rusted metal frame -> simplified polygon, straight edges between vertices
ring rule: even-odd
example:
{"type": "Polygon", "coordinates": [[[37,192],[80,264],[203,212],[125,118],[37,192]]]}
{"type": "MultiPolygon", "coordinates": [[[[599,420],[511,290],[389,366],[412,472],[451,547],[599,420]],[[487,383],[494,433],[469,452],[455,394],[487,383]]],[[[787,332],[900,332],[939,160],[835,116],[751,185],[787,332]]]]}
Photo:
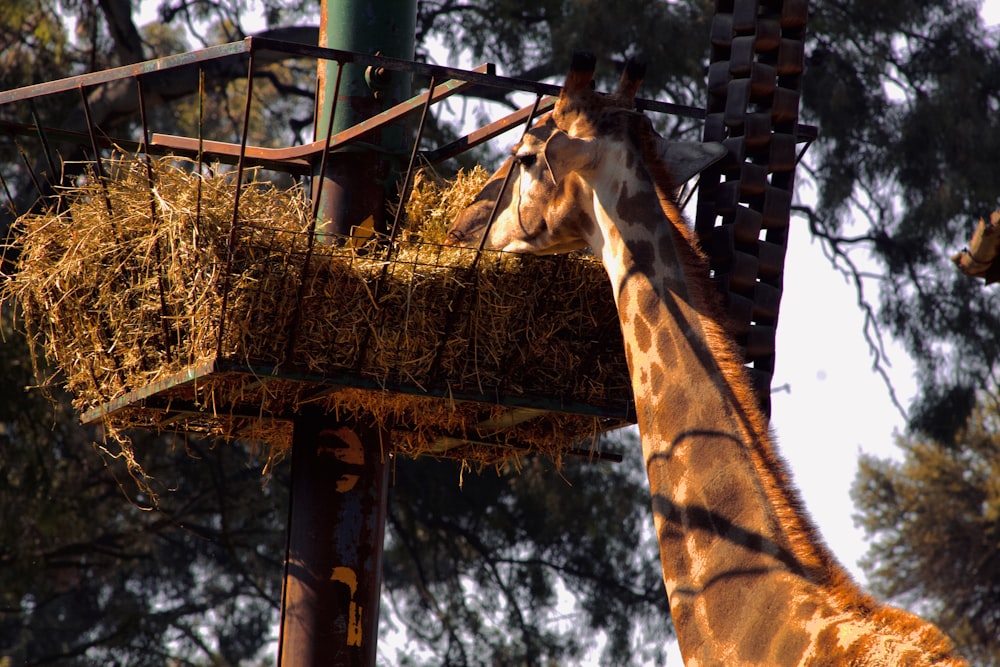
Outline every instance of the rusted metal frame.
{"type": "MultiPolygon", "coordinates": [[[[231,143],[153,133],[147,150],[152,154],[186,154],[197,159],[202,153],[215,155],[223,162],[235,164],[239,156],[239,145],[231,143]]],[[[437,164],[502,134],[523,121],[529,105],[441,147],[421,152],[421,158],[429,164],[437,164]]],[[[307,173],[310,163],[308,159],[323,149],[316,142],[304,145],[284,148],[247,147],[247,157],[256,164],[293,173],[307,173]]],[[[88,144],[90,140],[88,133],[48,127],[43,129],[50,138],[82,144],[88,144]]],[[[0,128],[12,135],[36,135],[38,130],[32,125],[0,120],[0,128]]],[[[117,138],[97,137],[100,146],[106,148],[117,145],[126,150],[138,151],[139,143],[131,140],[117,138]]],[[[813,143],[818,135],[815,126],[799,124],[796,129],[796,143],[813,143]]],[[[334,136],[333,143],[335,148],[358,140],[354,128],[334,136]]],[[[539,114],[550,111],[556,100],[552,99],[544,99],[538,110],[539,114]]],[[[366,126],[365,132],[378,128],[379,126],[366,126]]]]}
{"type": "Polygon", "coordinates": [[[113,211],[107,187],[106,177],[103,168],[91,112],[84,87],[81,85],[78,89],[82,104],[90,138],[91,145],[94,155],[94,166],[97,177],[100,183],[103,196],[109,217],[109,223],[114,234],[115,232],[115,226],[113,220],[113,211]]]}
{"type": "Polygon", "coordinates": [[[40,198],[44,198],[45,196],[42,185],[34,168],[26,152],[20,142],[15,141],[19,154],[24,165],[28,172],[31,179],[40,198]]]}
{"type": "MultiPolygon", "coordinates": [[[[83,145],[91,144],[91,137],[87,132],[83,132],[52,127],[40,128],[51,141],[53,139],[83,145]]],[[[5,130],[9,135],[37,136],[39,131],[34,125],[10,121],[0,120],[0,129],[5,130]]],[[[135,151],[139,150],[139,142],[125,139],[112,139],[106,136],[97,136],[96,140],[101,148],[108,148],[119,146],[126,150],[135,151]]]]}
{"type": "Polygon", "coordinates": [[[246,144],[248,139],[252,102],[253,80],[255,61],[255,52],[251,50],[249,56],[246,93],[241,143],[241,154],[238,162],[233,205],[233,213],[230,232],[227,244],[227,256],[223,282],[223,291],[218,324],[217,356],[222,356],[222,351],[225,331],[231,273],[235,252],[239,222],[239,206],[242,187],[242,180],[246,164],[245,153],[246,144]]]}
{"type": "MultiPolygon", "coordinates": [[[[475,445],[498,449],[508,449],[526,452],[532,452],[537,448],[515,441],[508,441],[504,442],[472,438],[464,436],[441,436],[436,442],[444,445],[439,449],[433,450],[435,454],[445,453],[450,450],[469,445],[475,445]]],[[[571,447],[564,450],[563,454],[595,461],[618,463],[623,462],[623,455],[616,452],[608,452],[577,447],[571,447]]]]}
{"type": "MultiPolygon", "coordinates": [[[[358,123],[349,128],[342,131],[333,136],[330,144],[331,148],[341,148],[361,138],[368,133],[381,129],[385,126],[402,120],[431,104],[441,101],[470,87],[471,83],[460,80],[446,80],[440,84],[430,86],[426,92],[414,96],[392,107],[358,123]]],[[[476,67],[472,72],[490,71],[493,66],[487,63],[476,67]]],[[[432,78],[432,82],[443,80],[441,76],[432,78]]],[[[301,148],[296,147],[292,150],[301,148]]]]}
{"type": "Polygon", "coordinates": [[[804,145],[797,155],[795,160],[795,164],[796,168],[797,168],[806,153],[816,139],[818,137],[812,137],[804,141],[804,145]]]}
{"type": "MultiPolygon", "coordinates": [[[[320,174],[324,173],[328,165],[328,162],[332,140],[332,130],[336,117],[336,104],[332,104],[331,110],[323,142],[323,148],[321,153],[320,174]]],[[[316,227],[318,223],[320,204],[320,198],[315,196],[312,208],[312,219],[310,229],[310,234],[315,235],[316,227]]],[[[339,96],[342,79],[343,69],[344,71],[343,63],[338,63],[337,72],[334,83],[333,100],[339,96]]],[[[310,239],[309,246],[309,252],[313,247],[312,239],[310,239]]]]}
{"type": "Polygon", "coordinates": [[[402,217],[404,208],[409,196],[415,164],[419,149],[419,144],[422,137],[431,104],[435,101],[432,93],[436,86],[436,78],[432,75],[413,143],[413,147],[409,159],[393,221],[388,240],[387,258],[392,256],[395,240],[399,230],[399,224],[402,217]]]}
{"type": "MultiPolygon", "coordinates": [[[[379,277],[374,287],[373,301],[377,304],[381,294],[381,290],[388,273],[389,264],[395,252],[396,246],[396,238],[399,231],[399,225],[409,194],[420,141],[424,130],[429,109],[435,98],[428,93],[425,98],[417,130],[415,135],[411,152],[392,225],[389,232],[388,242],[384,255],[385,262],[379,277]]],[[[429,91],[434,90],[436,81],[432,76],[429,87],[429,91]]]]}
{"type": "MultiPolygon", "coordinates": [[[[504,395],[494,391],[491,395],[459,390],[446,386],[419,386],[402,382],[383,381],[349,372],[343,372],[318,375],[305,369],[252,365],[223,358],[212,358],[186,367],[179,371],[142,387],[135,389],[88,410],[81,415],[81,423],[88,424],[113,417],[120,411],[139,404],[155,407],[155,402],[161,394],[205,381],[213,376],[247,376],[252,382],[264,377],[323,387],[303,402],[314,400],[329,391],[344,387],[349,387],[453,400],[459,402],[498,404],[513,408],[530,408],[553,412],[631,423],[637,422],[634,407],[630,400],[622,400],[614,405],[599,406],[556,397],[523,395],[504,395]]],[[[162,408],[181,404],[166,397],[162,408]]],[[[295,415],[275,415],[275,419],[289,419],[295,415]]]]}
{"type": "Polygon", "coordinates": [[[429,78],[434,77],[438,79],[456,79],[474,84],[540,94],[558,95],[560,87],[555,85],[452,67],[423,63],[380,55],[366,54],[294,42],[288,42],[261,37],[248,37],[253,43],[255,49],[274,51],[317,59],[334,60],[347,64],[353,63],[373,67],[383,67],[390,70],[407,72],[429,78]]]}
{"type": "MultiPolygon", "coordinates": [[[[307,248],[303,263],[297,295],[294,304],[294,309],[288,343],[285,354],[285,362],[291,362],[297,340],[298,329],[301,322],[302,304],[305,294],[311,260],[314,250],[321,198],[317,196],[313,197],[309,235],[307,241],[307,248]]],[[[322,153],[319,174],[325,174],[327,167],[332,129],[336,115],[336,104],[332,104],[325,136],[325,145],[322,153]]],[[[344,67],[340,63],[334,80],[333,99],[337,99],[339,95],[344,67]]]]}
{"type": "MultiPolygon", "coordinates": [[[[436,79],[432,76],[428,87],[428,91],[425,95],[421,115],[403,184],[383,258],[383,264],[372,290],[372,300],[374,304],[378,304],[389,273],[391,261],[396,249],[396,238],[402,213],[409,195],[409,188],[420,142],[426,122],[428,110],[435,100],[432,94],[436,86],[436,79]]],[[[358,370],[364,362],[373,333],[370,327],[365,332],[365,337],[358,349],[358,370]]],[[[386,311],[383,310],[381,325],[385,324],[386,311]]]]}
{"type": "MultiPolygon", "coordinates": [[[[414,62],[388,57],[356,53],[259,37],[248,37],[243,40],[135,64],[0,92],[0,105],[27,98],[67,91],[83,86],[90,86],[135,76],[198,64],[222,58],[243,55],[258,49],[316,58],[326,58],[378,66],[429,76],[435,74],[479,85],[553,95],[559,95],[559,86],[509,77],[503,77],[488,73],[414,62]]],[[[661,112],[692,118],[704,118],[705,109],[641,98],[637,98],[636,109],[661,112]]],[[[796,129],[796,135],[806,138],[815,137],[815,128],[799,124],[796,129]]]]}
{"type": "MultiPolygon", "coordinates": [[[[534,105],[528,105],[460,138],[436,149],[423,152],[422,157],[426,162],[433,165],[456,156],[472,148],[503,134],[524,121],[532,111],[534,105]]],[[[535,111],[536,115],[546,113],[554,107],[557,98],[549,96],[544,98],[535,111]]]]}
{"type": "MultiPolygon", "coordinates": [[[[487,223],[473,259],[466,271],[466,279],[448,307],[448,316],[445,322],[445,327],[430,367],[429,376],[434,379],[440,367],[447,341],[450,336],[455,325],[456,317],[467,299],[468,294],[476,283],[476,273],[491,226],[499,211],[501,201],[514,173],[516,165],[512,164],[505,175],[497,199],[494,204],[487,223]]],[[[530,111],[525,118],[522,139],[530,129],[543,95],[538,94],[530,111]]]]}
{"type": "MultiPolygon", "coordinates": [[[[560,85],[483,73],[451,67],[422,63],[384,56],[364,54],[298,43],[285,42],[262,37],[248,37],[257,49],[264,49],[308,57],[329,59],[378,67],[430,77],[457,79],[473,84],[544,95],[558,96],[561,90],[560,85]]],[[[701,108],[641,98],[636,98],[636,108],[640,110],[657,111],[690,118],[704,118],[705,111],[701,108]]]]}
{"type": "MultiPolygon", "coordinates": [[[[424,156],[428,162],[435,164],[491,139],[516,125],[524,119],[523,113],[530,107],[525,108],[436,150],[424,152],[424,156]]],[[[416,103],[423,103],[424,93],[335,135],[332,142],[333,147],[340,148],[360,139],[364,135],[414,112],[416,103]]],[[[248,155],[256,160],[305,166],[308,160],[320,150],[319,141],[303,145],[284,148],[247,147],[248,155]]],[[[175,135],[153,134],[152,141],[154,145],[180,151],[192,151],[193,140],[175,135]]],[[[226,142],[210,141],[205,143],[209,152],[223,158],[235,159],[238,155],[238,146],[226,142]]],[[[667,113],[674,112],[661,106],[668,106],[674,109],[686,109],[691,112],[682,115],[705,115],[702,110],[691,107],[684,107],[651,101],[647,105],[651,110],[667,113]]],[[[472,84],[467,82],[436,97],[436,102],[472,84]]],[[[538,113],[543,113],[551,109],[555,101],[553,97],[538,109],[538,113]]]]}
{"type": "MultiPolygon", "coordinates": [[[[516,161],[511,163],[511,167],[506,174],[499,194],[494,204],[478,246],[476,255],[470,267],[470,272],[475,270],[492,226],[498,214],[503,196],[509,184],[511,177],[515,170],[516,165],[516,161]]],[[[521,138],[522,141],[531,128],[534,119],[543,96],[539,94],[536,98],[531,110],[527,116],[521,138]]]]}
{"type": "Polygon", "coordinates": [[[2,170],[0,170],[0,186],[3,190],[7,201],[7,207],[11,213],[16,218],[20,216],[16,206],[15,202],[6,180],[3,175],[2,170]]]}
{"type": "MultiPolygon", "coordinates": [[[[321,140],[301,145],[282,148],[271,148],[248,146],[246,150],[247,157],[264,162],[309,167],[317,154],[324,150],[341,148],[359,140],[364,136],[387,125],[404,119],[424,106],[429,94],[437,103],[474,85],[460,80],[450,80],[392,107],[332,136],[329,141],[321,140]]],[[[192,151],[194,141],[187,137],[154,133],[151,140],[153,145],[178,151],[192,151]]],[[[207,141],[205,145],[208,152],[219,157],[234,160],[239,157],[239,147],[231,142],[207,141]]],[[[473,72],[489,71],[493,66],[487,63],[476,67],[473,72]]]]}
{"type": "Polygon", "coordinates": [[[29,102],[31,116],[34,122],[37,136],[50,171],[50,183],[53,185],[61,180],[60,175],[61,169],[58,173],[52,157],[50,144],[47,137],[45,130],[42,125],[40,116],[37,109],[34,97],[29,102]]]}
{"type": "MultiPolygon", "coordinates": [[[[139,107],[142,135],[141,142],[146,170],[147,184],[149,191],[150,218],[153,230],[158,229],[158,213],[155,194],[154,174],[152,160],[144,148],[148,145],[149,131],[148,118],[145,101],[145,94],[141,75],[135,77],[139,107]]],[[[159,237],[156,236],[154,246],[160,307],[160,321],[167,364],[172,364],[172,342],[170,338],[169,323],[169,313],[166,298],[166,287],[162,264],[162,250],[159,237]]]]}
{"type": "Polygon", "coordinates": [[[196,231],[200,235],[201,229],[200,229],[202,205],[203,184],[204,132],[204,107],[205,85],[205,74],[203,64],[199,62],[199,97],[198,120],[197,135],[198,145],[196,163],[197,174],[196,195],[196,213],[194,222],[196,231]]]}
{"type": "Polygon", "coordinates": [[[110,69],[27,86],[11,90],[0,92],[0,105],[29,98],[63,92],[69,92],[77,88],[94,86],[140,75],[163,71],[180,67],[184,67],[229,56],[240,55],[251,52],[251,40],[248,38],[238,42],[234,42],[110,69]]]}

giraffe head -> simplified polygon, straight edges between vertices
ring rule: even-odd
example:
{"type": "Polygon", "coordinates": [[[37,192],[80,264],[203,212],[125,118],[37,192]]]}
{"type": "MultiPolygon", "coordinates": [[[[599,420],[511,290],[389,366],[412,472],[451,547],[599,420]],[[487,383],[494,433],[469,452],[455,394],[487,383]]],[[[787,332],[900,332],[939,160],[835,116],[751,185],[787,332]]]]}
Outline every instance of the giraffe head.
{"type": "MultiPolygon", "coordinates": [[[[484,247],[508,251],[538,254],[555,254],[588,247],[596,231],[591,208],[586,200],[590,194],[586,184],[609,151],[619,150],[623,140],[642,145],[667,166],[669,181],[680,185],[725,155],[724,147],[717,143],[666,141],[655,132],[649,119],[633,110],[634,99],[645,69],[634,61],[628,62],[614,94],[602,95],[591,89],[595,60],[590,54],[576,54],[554,111],[540,119],[512,150],[512,155],[489,180],[475,200],[456,219],[449,232],[448,244],[477,247],[482,241],[484,247]]],[[[627,161],[640,156],[624,156],[627,161]]]]}

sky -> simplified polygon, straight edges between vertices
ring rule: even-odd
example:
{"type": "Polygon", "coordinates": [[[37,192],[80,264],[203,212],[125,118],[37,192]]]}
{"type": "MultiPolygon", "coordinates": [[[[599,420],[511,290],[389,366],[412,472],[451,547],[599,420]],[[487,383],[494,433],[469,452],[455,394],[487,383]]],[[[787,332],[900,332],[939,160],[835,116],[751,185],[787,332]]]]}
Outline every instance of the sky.
{"type": "MultiPolygon", "coordinates": [[[[862,334],[862,313],[857,309],[854,287],[832,270],[817,241],[811,241],[804,221],[793,219],[786,259],[783,293],[777,331],[774,387],[789,384],[790,392],[772,393],[772,425],[781,451],[789,465],[806,505],[832,550],[862,584],[865,580],[856,564],[867,548],[861,531],[853,525],[854,507],[849,495],[860,451],[883,458],[900,458],[894,435],[905,427],[905,419],[894,406],[883,378],[872,371],[872,360],[862,334]]],[[[888,373],[900,403],[907,408],[917,389],[914,379],[915,363],[902,348],[887,339],[888,373]]],[[[987,25],[1000,28],[1000,0],[986,0],[981,11],[987,25]]],[[[811,193],[801,180],[795,196],[802,201],[809,198],[811,193]]],[[[877,303],[876,286],[867,285],[868,301],[877,303]]],[[[955,239],[955,251],[962,249],[966,239],[955,239]]],[[[943,271],[954,270],[949,262],[941,267],[943,271]]]]}

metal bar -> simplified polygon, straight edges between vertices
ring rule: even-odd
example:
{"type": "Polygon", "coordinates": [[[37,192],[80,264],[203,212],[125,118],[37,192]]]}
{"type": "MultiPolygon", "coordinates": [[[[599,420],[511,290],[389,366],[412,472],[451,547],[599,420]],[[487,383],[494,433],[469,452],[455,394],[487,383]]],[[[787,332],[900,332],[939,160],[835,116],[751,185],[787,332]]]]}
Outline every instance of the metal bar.
{"type": "Polygon", "coordinates": [[[38,175],[35,171],[35,169],[31,164],[31,160],[28,159],[28,154],[22,145],[18,143],[17,146],[17,152],[21,157],[21,162],[24,163],[24,168],[28,170],[28,174],[31,178],[31,182],[35,186],[35,190],[38,194],[39,199],[43,199],[45,196],[45,191],[42,187],[42,182],[38,179],[38,175]]]}
{"type": "MultiPolygon", "coordinates": [[[[391,256],[399,225],[406,203],[409,197],[409,192],[412,182],[413,171],[415,166],[420,142],[424,130],[429,109],[433,101],[433,96],[428,93],[421,111],[421,115],[415,137],[413,141],[413,146],[404,178],[389,237],[389,248],[386,256],[391,256]]],[[[432,76],[429,87],[430,92],[435,89],[436,80],[432,76]]]]}
{"type": "MultiPolygon", "coordinates": [[[[342,148],[385,126],[402,120],[419,111],[426,106],[429,94],[433,103],[441,101],[470,87],[469,83],[454,80],[445,82],[435,87],[432,92],[424,92],[331,136],[329,142],[324,139],[300,145],[282,148],[246,147],[247,157],[279,163],[293,161],[308,164],[318,154],[331,148],[342,148]]],[[[182,151],[192,151],[194,141],[187,137],[162,134],[153,134],[152,144],[182,151]]],[[[209,140],[205,144],[208,153],[235,160],[239,154],[239,145],[230,143],[209,140]]],[[[486,64],[476,67],[476,72],[489,70],[493,65],[486,64]]]]}
{"type": "Polygon", "coordinates": [[[6,180],[3,176],[1,169],[0,172],[0,186],[3,190],[7,201],[7,208],[15,219],[20,216],[6,180]]]}
{"type": "MultiPolygon", "coordinates": [[[[506,174],[497,198],[494,204],[477,249],[477,253],[470,265],[470,272],[474,270],[477,265],[492,226],[499,211],[502,200],[510,181],[511,177],[515,170],[516,163],[511,161],[511,167],[506,174]]],[[[531,127],[541,102],[542,96],[538,95],[530,111],[525,120],[521,140],[526,136],[531,127]]]]}
{"type": "Polygon", "coordinates": [[[0,92],[0,105],[15,101],[63,92],[68,92],[81,87],[90,87],[140,75],[163,71],[209,61],[223,57],[249,53],[251,49],[251,38],[244,40],[124,66],[37,84],[6,91],[0,92]]]}
{"type": "MultiPolygon", "coordinates": [[[[299,56],[377,67],[440,79],[456,79],[472,84],[540,94],[559,95],[560,87],[556,85],[484,73],[478,71],[416,62],[403,59],[283,41],[256,36],[252,36],[239,41],[134,64],[0,92],[0,105],[33,97],[69,91],[82,86],[89,87],[126,78],[184,67],[221,58],[247,54],[260,50],[264,50],[299,56]]],[[[704,109],[639,98],[636,102],[637,109],[659,111],[692,118],[704,118],[704,109]]]]}
{"type": "Polygon", "coordinates": [[[194,223],[196,232],[198,232],[198,239],[201,235],[201,215],[202,209],[204,141],[203,135],[204,125],[204,98],[205,92],[204,69],[202,64],[199,64],[199,97],[198,120],[197,135],[198,145],[196,163],[197,167],[196,204],[196,213],[194,223]]]}
{"type": "MultiPolygon", "coordinates": [[[[434,443],[440,447],[431,450],[437,454],[445,453],[449,450],[458,448],[468,445],[474,445],[500,449],[510,449],[522,451],[532,451],[532,447],[521,443],[492,441],[480,439],[473,439],[459,436],[453,437],[446,436],[437,439],[434,443]]],[[[585,458],[590,460],[616,463],[620,463],[624,460],[622,454],[614,452],[605,452],[598,450],[590,450],[576,447],[572,447],[565,450],[563,454],[576,457],[585,458]]]]}
{"type": "MultiPolygon", "coordinates": [[[[307,57],[378,67],[430,77],[456,79],[483,86],[528,92],[538,95],[559,95],[562,86],[504,76],[484,74],[458,68],[422,63],[384,56],[370,55],[304,44],[284,42],[261,37],[247,37],[252,40],[255,48],[282,52],[307,57]]],[[[704,118],[706,112],[702,108],[641,98],[636,98],[636,108],[642,110],[657,111],[690,118],[704,118]]]]}
{"type": "MultiPolygon", "coordinates": [[[[436,376],[443,358],[446,343],[454,327],[455,320],[470,291],[476,287],[476,269],[481,258],[490,229],[499,210],[501,201],[515,170],[515,165],[512,160],[507,160],[510,167],[506,173],[474,257],[466,271],[467,278],[464,282],[464,287],[460,289],[449,305],[448,310],[449,315],[445,322],[445,327],[435,353],[429,372],[431,377],[436,376]]],[[[538,94],[535,99],[533,106],[525,118],[522,139],[530,129],[533,120],[542,99],[542,95],[538,94]]]]}
{"type": "Polygon", "coordinates": [[[230,275],[235,254],[235,249],[239,219],[239,205],[242,187],[242,180],[245,167],[245,150],[249,132],[251,104],[252,100],[254,61],[254,54],[251,50],[248,64],[247,85],[241,142],[241,149],[240,158],[238,162],[233,205],[233,213],[230,232],[227,245],[227,257],[225,271],[223,278],[223,289],[218,326],[217,356],[221,356],[226,322],[225,321],[229,293],[230,275]]]}
{"type": "Polygon", "coordinates": [[[51,148],[49,143],[37,109],[34,97],[30,101],[31,116],[35,124],[35,129],[51,174],[51,183],[55,184],[60,180],[51,152],[51,148]]]}
{"type": "MultiPolygon", "coordinates": [[[[423,157],[429,164],[436,164],[457,155],[494,138],[506,132],[524,122],[533,109],[533,105],[528,105],[516,111],[511,113],[444,146],[423,153],[423,157]]],[[[551,111],[555,104],[557,97],[545,97],[534,114],[543,114],[551,111]]]]}
{"type": "MultiPolygon", "coordinates": [[[[391,262],[396,246],[396,239],[398,228],[409,193],[412,175],[429,108],[433,101],[433,97],[429,92],[425,96],[425,100],[419,123],[415,137],[392,225],[388,237],[388,241],[384,256],[385,261],[373,288],[372,300],[377,305],[382,295],[382,290],[389,272],[391,262]]],[[[358,359],[358,369],[363,364],[373,334],[372,330],[367,330],[364,338],[359,346],[358,359]]],[[[435,90],[435,80],[432,76],[429,87],[429,91],[435,90]]],[[[382,322],[383,326],[386,315],[383,310],[382,322]]]]}
{"type": "MultiPolygon", "coordinates": [[[[239,156],[239,144],[158,133],[153,133],[148,148],[151,154],[179,154],[197,158],[200,145],[205,153],[212,155],[227,163],[235,163],[239,156]]],[[[444,146],[420,153],[429,164],[437,164],[502,134],[523,121],[525,113],[530,109],[529,105],[444,146]]],[[[267,167],[283,169],[294,173],[307,171],[310,164],[309,160],[322,150],[321,142],[311,142],[307,144],[283,148],[247,146],[245,155],[252,163],[267,167]]],[[[81,144],[90,144],[90,138],[87,133],[45,126],[44,131],[50,138],[81,144]]],[[[37,135],[36,126],[0,119],[0,129],[12,135],[37,135]]],[[[104,137],[96,137],[99,146],[106,149],[116,146],[135,153],[141,144],[134,140],[104,137]]],[[[799,124],[796,129],[796,142],[811,144],[818,136],[818,130],[815,126],[799,124]]],[[[330,145],[334,148],[345,146],[361,138],[350,130],[335,136],[330,145]]],[[[555,100],[543,100],[538,113],[550,111],[555,100]]],[[[379,128],[372,126],[365,131],[369,132],[379,128]]],[[[415,108],[408,113],[415,113],[415,108]]],[[[402,107],[405,103],[393,108],[402,107]]]]}
{"type": "Polygon", "coordinates": [[[99,179],[104,199],[109,217],[109,222],[112,226],[114,232],[113,213],[111,202],[107,189],[107,184],[103,169],[94,126],[92,121],[92,117],[88,100],[84,89],[82,86],[78,89],[81,100],[91,142],[91,146],[94,153],[94,165],[97,178],[99,179]]]}
{"type": "Polygon", "coordinates": [[[797,167],[812,144],[816,140],[816,136],[805,141],[805,144],[802,148],[797,155],[795,159],[795,163],[796,167],[797,167]]]}
{"type": "MultiPolygon", "coordinates": [[[[172,342],[170,338],[169,321],[169,314],[166,297],[166,289],[165,278],[162,265],[162,250],[159,235],[155,239],[154,248],[157,271],[157,281],[159,296],[161,332],[166,360],[168,364],[172,364],[172,342]]],[[[154,195],[154,176],[152,160],[147,152],[143,151],[144,160],[146,167],[147,184],[149,193],[150,218],[154,231],[159,229],[156,199],[154,195]]],[[[142,76],[136,76],[135,80],[137,89],[142,135],[141,143],[144,149],[148,144],[149,130],[142,76]]]]}
{"type": "Polygon", "coordinates": [[[26,152],[19,142],[15,142],[22,161],[40,198],[44,198],[45,194],[37,174],[34,169],[26,152]]]}
{"type": "MultiPolygon", "coordinates": [[[[500,405],[516,408],[536,408],[544,411],[611,419],[631,423],[636,423],[634,404],[630,397],[602,405],[596,405],[559,397],[520,394],[506,395],[495,390],[490,394],[459,389],[448,386],[423,386],[399,381],[381,380],[345,371],[320,375],[289,365],[278,367],[246,364],[219,357],[193,364],[176,373],[125,394],[83,413],[80,420],[85,424],[95,423],[130,407],[150,405],[157,396],[179,391],[191,383],[206,382],[214,376],[233,375],[247,375],[247,382],[254,382],[263,377],[314,385],[319,388],[311,397],[303,398],[304,404],[326,392],[344,387],[426,396],[457,401],[500,405]]],[[[276,417],[287,419],[295,416],[290,414],[276,417]]]]}
{"type": "MultiPolygon", "coordinates": [[[[198,432],[199,426],[203,429],[212,427],[212,415],[206,412],[203,406],[173,401],[168,405],[159,406],[143,405],[143,413],[159,412],[165,417],[160,420],[151,420],[147,423],[162,431],[187,432],[198,432]]],[[[514,449],[530,453],[534,450],[534,446],[515,440],[503,441],[469,437],[461,434],[446,434],[434,439],[430,451],[437,454],[445,453],[452,449],[469,444],[500,449],[514,449]]],[[[250,422],[267,421],[294,421],[299,415],[291,417],[262,415],[259,409],[248,408],[238,411],[228,410],[222,415],[224,419],[244,425],[234,433],[238,439],[251,426],[250,422]]],[[[619,463],[623,460],[622,454],[580,447],[569,447],[561,453],[565,455],[600,461],[619,463]]],[[[406,426],[394,423],[390,428],[393,433],[417,433],[406,426]]],[[[627,422],[609,424],[601,433],[629,425],[627,422]]],[[[550,413],[532,409],[539,417],[550,413]]]]}
{"type": "MultiPolygon", "coordinates": [[[[312,208],[312,215],[306,253],[303,261],[303,265],[292,318],[288,344],[286,348],[285,357],[286,362],[290,362],[293,356],[298,334],[298,328],[301,322],[302,302],[304,298],[308,278],[308,274],[315,245],[317,225],[319,219],[320,197],[313,197],[312,208]]],[[[331,133],[335,117],[336,104],[329,115],[324,148],[318,173],[326,173],[331,137],[331,133]]],[[[333,95],[335,99],[339,94],[341,85],[343,68],[338,68],[333,88],[333,95]]]]}
{"type": "MultiPolygon", "coordinates": [[[[40,128],[48,138],[83,145],[91,145],[91,138],[88,133],[51,127],[40,128]]],[[[0,129],[11,135],[33,136],[38,134],[38,128],[34,125],[4,120],[0,120],[0,129]]],[[[105,136],[94,137],[100,147],[105,148],[111,148],[117,145],[125,150],[134,152],[138,150],[141,144],[137,141],[124,139],[115,139],[105,136]]]]}

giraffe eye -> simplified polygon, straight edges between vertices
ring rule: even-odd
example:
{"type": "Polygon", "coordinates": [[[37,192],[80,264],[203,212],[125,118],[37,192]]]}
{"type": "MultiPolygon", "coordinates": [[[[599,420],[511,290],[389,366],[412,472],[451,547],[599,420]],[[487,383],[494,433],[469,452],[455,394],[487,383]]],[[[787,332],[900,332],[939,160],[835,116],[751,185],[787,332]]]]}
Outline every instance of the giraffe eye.
{"type": "Polygon", "coordinates": [[[534,154],[527,153],[529,154],[520,154],[515,156],[515,158],[524,168],[529,169],[536,163],[537,156],[534,154]]]}

